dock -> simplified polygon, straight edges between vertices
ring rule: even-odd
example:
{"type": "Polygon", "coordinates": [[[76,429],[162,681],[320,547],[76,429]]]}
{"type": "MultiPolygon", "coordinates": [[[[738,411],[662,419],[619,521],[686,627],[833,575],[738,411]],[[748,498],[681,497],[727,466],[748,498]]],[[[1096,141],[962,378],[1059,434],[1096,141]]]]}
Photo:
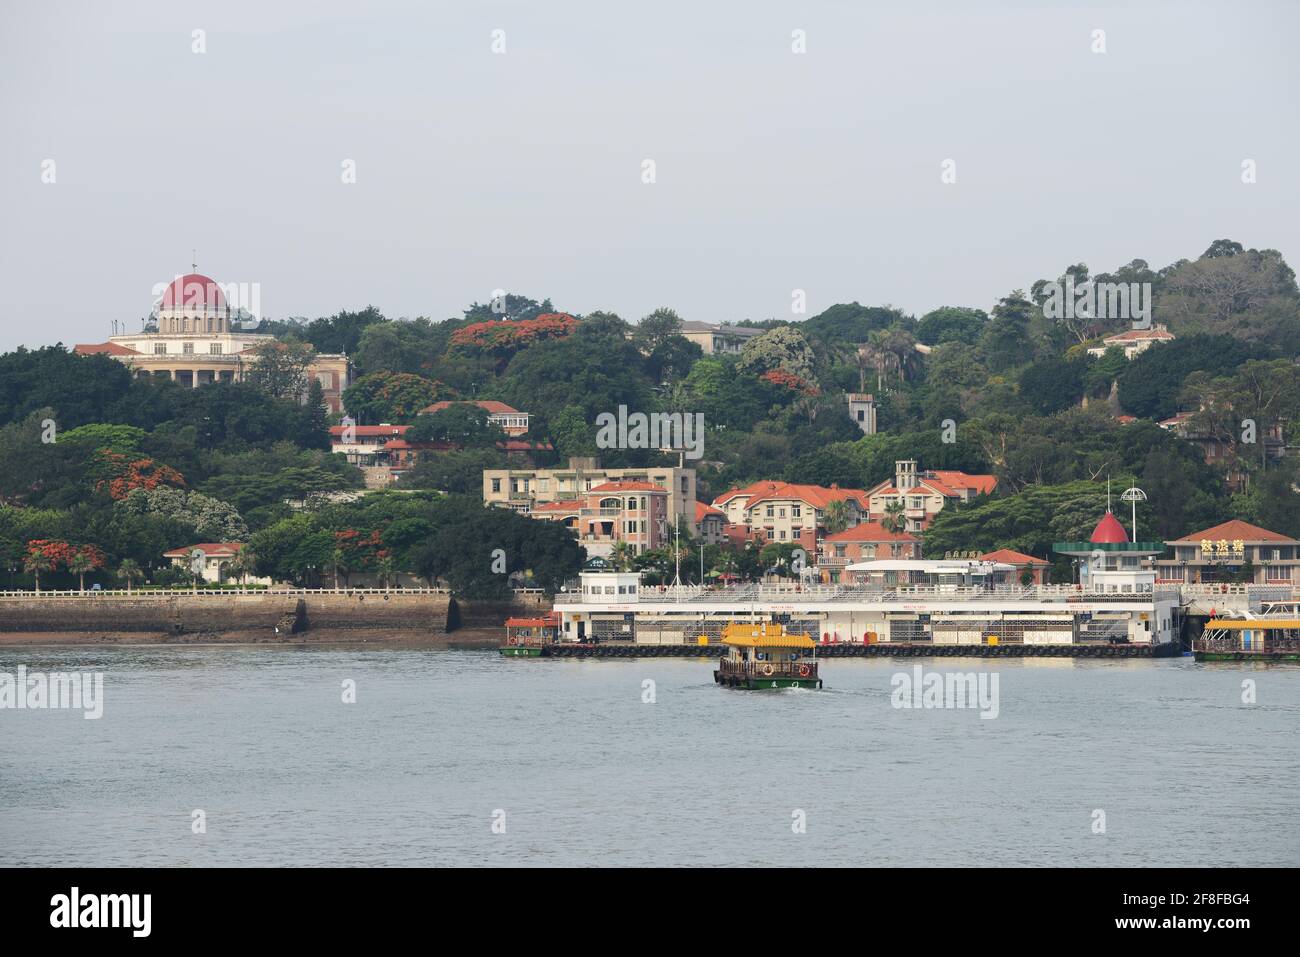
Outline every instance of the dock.
{"type": "MultiPolygon", "coordinates": [[[[818,646],[816,658],[966,657],[987,658],[1141,658],[1178,657],[1184,652],[1180,644],[1174,642],[1156,646],[1145,644],[1012,644],[978,645],[936,644],[926,642],[890,642],[870,644],[845,644],[818,646]]],[[[543,647],[540,656],[554,658],[692,658],[713,660],[724,653],[722,645],[658,644],[610,641],[595,643],[560,642],[543,647]]]]}

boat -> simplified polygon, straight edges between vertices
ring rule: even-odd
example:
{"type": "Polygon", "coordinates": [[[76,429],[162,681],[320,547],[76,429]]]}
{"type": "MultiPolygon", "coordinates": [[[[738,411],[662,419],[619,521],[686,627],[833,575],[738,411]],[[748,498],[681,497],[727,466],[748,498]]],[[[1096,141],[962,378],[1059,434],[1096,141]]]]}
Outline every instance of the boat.
{"type": "Polygon", "coordinates": [[[816,657],[817,642],[807,633],[788,631],[785,626],[778,622],[740,623],[732,622],[723,627],[722,641],[729,649],[714,672],[715,683],[727,687],[746,689],[822,688],[816,657]]]}
{"type": "Polygon", "coordinates": [[[1193,654],[1196,661],[1228,661],[1251,660],[1278,661],[1300,661],[1300,618],[1262,617],[1258,618],[1230,619],[1215,618],[1208,621],[1201,637],[1193,641],[1193,654]]]}
{"type": "Polygon", "coordinates": [[[506,640],[499,648],[499,653],[506,657],[541,657],[545,648],[556,641],[560,624],[558,617],[553,614],[546,617],[535,618],[513,617],[505,620],[506,640]]]}

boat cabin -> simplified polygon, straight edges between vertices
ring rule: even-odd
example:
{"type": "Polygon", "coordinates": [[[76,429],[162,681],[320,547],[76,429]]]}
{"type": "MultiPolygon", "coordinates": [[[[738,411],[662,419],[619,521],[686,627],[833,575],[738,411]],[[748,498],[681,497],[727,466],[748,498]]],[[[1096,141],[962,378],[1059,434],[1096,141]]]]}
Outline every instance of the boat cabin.
{"type": "Polygon", "coordinates": [[[715,682],[726,687],[751,689],[770,688],[820,688],[822,683],[819,677],[816,656],[817,641],[807,634],[787,631],[781,623],[730,623],[723,630],[722,641],[729,651],[721,660],[714,674],[715,682]]]}
{"type": "Polygon", "coordinates": [[[527,657],[541,657],[542,648],[556,641],[560,625],[558,616],[553,613],[549,616],[534,618],[512,617],[505,621],[506,641],[499,649],[502,656],[527,657]]]}

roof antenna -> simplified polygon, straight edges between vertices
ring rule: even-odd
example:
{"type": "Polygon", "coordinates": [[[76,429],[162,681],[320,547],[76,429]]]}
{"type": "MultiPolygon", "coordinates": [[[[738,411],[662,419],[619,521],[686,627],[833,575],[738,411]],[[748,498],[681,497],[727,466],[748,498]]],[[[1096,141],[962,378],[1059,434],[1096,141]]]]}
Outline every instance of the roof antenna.
{"type": "Polygon", "coordinates": [[[192,248],[192,272],[197,273],[196,250],[192,248]]]}

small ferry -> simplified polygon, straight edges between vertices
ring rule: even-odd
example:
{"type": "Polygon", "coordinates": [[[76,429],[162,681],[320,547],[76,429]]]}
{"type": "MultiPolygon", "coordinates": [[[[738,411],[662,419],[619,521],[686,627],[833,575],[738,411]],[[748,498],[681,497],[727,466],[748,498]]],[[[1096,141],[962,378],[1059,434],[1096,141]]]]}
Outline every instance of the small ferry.
{"type": "Polygon", "coordinates": [[[747,689],[801,688],[822,688],[816,657],[816,642],[808,634],[788,631],[781,623],[732,623],[723,628],[722,643],[730,647],[714,673],[715,683],[727,687],[747,689]]]}
{"type": "Polygon", "coordinates": [[[1193,654],[1196,661],[1235,661],[1239,660],[1300,661],[1300,618],[1265,618],[1241,619],[1212,619],[1207,622],[1202,636],[1193,642],[1193,654]]]}
{"type": "Polygon", "coordinates": [[[500,655],[508,657],[542,657],[544,647],[556,643],[559,627],[559,620],[556,615],[538,618],[523,618],[513,617],[505,620],[506,640],[499,648],[500,655]]]}

